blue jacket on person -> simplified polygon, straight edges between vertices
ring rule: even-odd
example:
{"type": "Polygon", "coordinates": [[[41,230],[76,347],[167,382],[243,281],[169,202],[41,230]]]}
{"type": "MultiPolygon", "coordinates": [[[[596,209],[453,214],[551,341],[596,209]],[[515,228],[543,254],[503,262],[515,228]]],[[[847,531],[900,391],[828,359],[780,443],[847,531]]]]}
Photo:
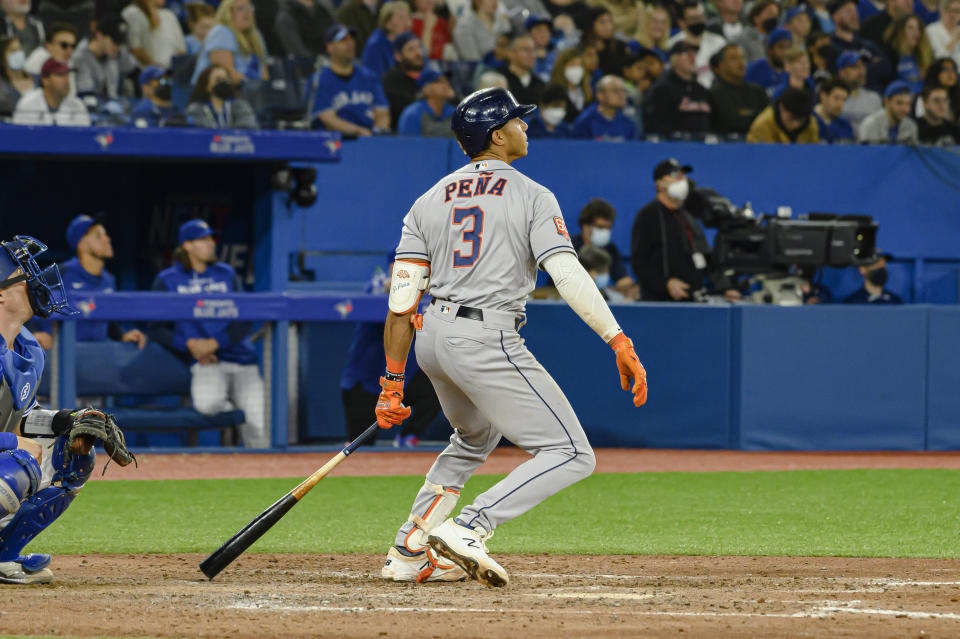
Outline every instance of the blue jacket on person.
{"type": "Polygon", "coordinates": [[[403,110],[397,124],[397,134],[402,135],[427,136],[435,136],[439,133],[444,136],[453,135],[449,125],[456,107],[448,103],[444,103],[441,114],[436,114],[424,98],[412,103],[403,110]],[[432,125],[433,131],[424,131],[424,119],[432,125]]]}
{"type": "Polygon", "coordinates": [[[131,112],[130,125],[134,126],[159,127],[162,121],[178,115],[178,111],[173,107],[160,107],[155,104],[148,98],[144,98],[135,104],[131,112]]]}
{"type": "Polygon", "coordinates": [[[610,121],[599,112],[598,104],[594,103],[583,110],[573,123],[572,137],[599,140],[620,141],[637,139],[637,129],[635,123],[620,111],[610,121]]]}
{"type": "Polygon", "coordinates": [[[833,143],[843,141],[854,141],[855,137],[853,128],[849,121],[841,117],[834,118],[829,124],[826,124],[814,110],[813,114],[817,122],[819,133],[819,138],[821,142],[826,142],[833,143]]]}
{"type": "MultiPolygon", "coordinates": [[[[200,321],[179,321],[174,323],[172,336],[160,331],[151,330],[151,338],[165,346],[179,352],[189,354],[186,344],[189,338],[215,338],[221,347],[216,353],[218,360],[242,364],[256,364],[257,356],[249,337],[252,331],[252,323],[243,321],[215,320],[200,321]]],[[[187,269],[179,262],[157,274],[152,290],[174,292],[186,295],[216,295],[242,291],[242,287],[233,267],[221,262],[211,264],[202,274],[187,269]]]]}
{"type": "Polygon", "coordinates": [[[367,69],[373,72],[377,77],[381,77],[384,73],[394,66],[395,61],[393,44],[383,29],[378,28],[373,31],[367,41],[362,54],[362,65],[367,69]]]}
{"type": "MultiPolygon", "coordinates": [[[[83,308],[85,295],[115,292],[115,277],[105,269],[98,275],[91,274],[82,267],[79,258],[75,257],[58,265],[68,301],[76,308],[83,308]]],[[[86,320],[77,322],[76,337],[77,342],[94,342],[120,338],[122,331],[118,324],[111,330],[111,322],[86,320]]],[[[36,318],[28,324],[32,330],[51,333],[51,320],[36,318]]]]}
{"type": "Polygon", "coordinates": [[[747,67],[745,81],[757,84],[767,90],[769,95],[774,88],[788,77],[787,71],[776,71],[766,58],[761,58],[750,63],[747,67]]]}
{"type": "Polygon", "coordinates": [[[29,330],[22,326],[10,349],[1,335],[0,337],[0,374],[10,392],[14,409],[27,412],[37,405],[36,392],[44,367],[45,356],[43,350],[29,330]]]}

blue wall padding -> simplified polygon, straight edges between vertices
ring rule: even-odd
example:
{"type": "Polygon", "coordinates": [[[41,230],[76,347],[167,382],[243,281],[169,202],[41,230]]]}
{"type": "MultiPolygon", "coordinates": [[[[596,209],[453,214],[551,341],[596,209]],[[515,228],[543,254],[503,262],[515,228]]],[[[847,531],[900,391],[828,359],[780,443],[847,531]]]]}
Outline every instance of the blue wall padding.
{"type": "Polygon", "coordinates": [[[794,308],[762,307],[743,307],[733,312],[740,313],[740,378],[737,391],[740,408],[740,447],[750,450],[779,449],[881,450],[924,449],[927,307],[899,307],[879,309],[864,306],[848,307],[794,308]]]}
{"type": "Polygon", "coordinates": [[[938,308],[929,310],[929,366],[927,396],[928,412],[928,449],[933,450],[960,450],[960,373],[958,367],[960,360],[960,308],[938,308]]]}

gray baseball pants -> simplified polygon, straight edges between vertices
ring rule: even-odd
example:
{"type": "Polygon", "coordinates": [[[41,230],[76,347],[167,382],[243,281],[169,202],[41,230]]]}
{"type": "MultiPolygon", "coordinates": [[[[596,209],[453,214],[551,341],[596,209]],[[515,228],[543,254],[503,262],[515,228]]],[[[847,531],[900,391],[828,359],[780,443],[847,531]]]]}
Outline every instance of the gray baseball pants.
{"type": "MultiPolygon", "coordinates": [[[[489,531],[520,515],[566,487],[592,474],[596,458],[576,415],[558,385],[530,353],[515,328],[517,314],[483,309],[483,321],[457,317],[458,304],[438,301],[429,307],[416,340],[416,357],[433,384],[445,415],[455,429],[449,443],[427,474],[428,482],[459,491],[503,437],[534,456],[461,510],[458,519],[469,526],[479,525],[489,531]]],[[[426,486],[418,493],[411,512],[423,517],[437,495],[426,486]]],[[[414,524],[408,522],[399,530],[396,543],[400,547],[414,524]]]]}

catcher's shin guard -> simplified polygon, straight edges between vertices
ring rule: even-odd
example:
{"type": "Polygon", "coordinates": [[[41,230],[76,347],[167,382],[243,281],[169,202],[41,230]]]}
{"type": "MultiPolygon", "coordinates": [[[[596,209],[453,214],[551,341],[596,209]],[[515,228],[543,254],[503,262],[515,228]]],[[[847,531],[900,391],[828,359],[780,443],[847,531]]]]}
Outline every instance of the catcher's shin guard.
{"type": "Polygon", "coordinates": [[[53,447],[51,460],[54,473],[51,481],[51,485],[41,490],[23,502],[14,516],[0,532],[0,562],[16,561],[24,547],[62,514],[73,500],[80,489],[91,475],[95,462],[95,456],[93,449],[86,455],[71,455],[69,461],[65,460],[64,450],[65,440],[59,437],[53,447]]]}
{"type": "Polygon", "coordinates": [[[42,472],[38,463],[30,454],[23,450],[15,449],[0,452],[0,517],[16,512],[24,500],[36,492],[40,485],[42,472]]]}

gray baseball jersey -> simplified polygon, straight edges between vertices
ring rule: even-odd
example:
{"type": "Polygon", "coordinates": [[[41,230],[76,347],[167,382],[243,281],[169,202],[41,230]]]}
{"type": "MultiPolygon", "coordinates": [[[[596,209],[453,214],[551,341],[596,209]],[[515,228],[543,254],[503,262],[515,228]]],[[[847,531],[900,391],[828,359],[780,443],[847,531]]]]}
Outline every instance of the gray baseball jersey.
{"type": "Polygon", "coordinates": [[[429,292],[434,297],[473,307],[516,312],[524,311],[526,298],[535,286],[537,268],[547,256],[567,250],[575,253],[557,200],[551,192],[504,162],[487,160],[471,163],[442,179],[417,200],[404,219],[403,230],[396,257],[425,259],[431,262],[431,278],[429,292]]]}
{"type": "MultiPolygon", "coordinates": [[[[458,521],[470,527],[480,526],[490,531],[543,501],[552,494],[592,473],[595,457],[575,413],[557,384],[527,349],[517,331],[517,319],[525,308],[525,299],[535,285],[536,269],[551,254],[574,251],[554,194],[503,162],[488,160],[473,163],[445,177],[417,200],[405,219],[397,258],[420,258],[431,262],[430,293],[440,302],[429,306],[415,343],[418,363],[433,384],[444,412],[456,431],[426,477],[429,482],[457,493],[503,436],[534,456],[459,512],[458,521]],[[482,321],[469,312],[460,317],[461,305],[482,309],[482,321]]],[[[412,514],[424,519],[439,497],[426,485],[414,500],[412,514]]],[[[394,541],[401,553],[412,554],[422,551],[422,547],[409,547],[413,523],[405,522],[394,541]]]]}

